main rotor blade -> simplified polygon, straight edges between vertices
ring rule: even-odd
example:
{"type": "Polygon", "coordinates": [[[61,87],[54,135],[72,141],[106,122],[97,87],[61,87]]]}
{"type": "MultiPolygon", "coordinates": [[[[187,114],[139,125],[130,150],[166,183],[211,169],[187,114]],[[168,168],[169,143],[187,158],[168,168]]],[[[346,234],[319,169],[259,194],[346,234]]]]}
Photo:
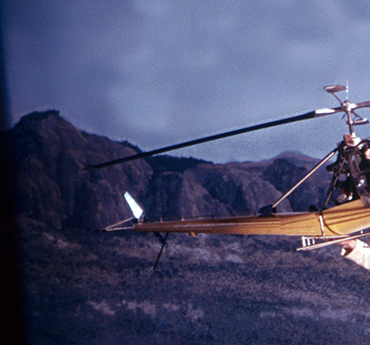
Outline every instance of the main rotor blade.
{"type": "Polygon", "coordinates": [[[261,124],[248,127],[219,134],[214,135],[177,144],[154,150],[114,160],[99,164],[86,167],[85,170],[98,169],[114,165],[130,161],[148,157],[159,154],[203,143],[228,137],[245,133],[259,130],[267,128],[314,118],[327,115],[330,115],[343,110],[341,107],[331,109],[329,108],[312,111],[305,114],[261,124]]]}
{"type": "Polygon", "coordinates": [[[357,109],[366,107],[370,107],[370,101],[365,101],[367,102],[363,102],[355,104],[354,110],[355,109],[357,109]]]}

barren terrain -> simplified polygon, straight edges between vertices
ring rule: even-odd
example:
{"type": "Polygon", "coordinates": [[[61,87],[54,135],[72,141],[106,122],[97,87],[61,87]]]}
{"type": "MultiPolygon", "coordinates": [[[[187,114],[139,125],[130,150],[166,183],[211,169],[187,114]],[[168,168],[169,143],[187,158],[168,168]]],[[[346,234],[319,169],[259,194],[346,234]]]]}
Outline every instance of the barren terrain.
{"type": "Polygon", "coordinates": [[[67,231],[61,233],[34,221],[23,220],[25,255],[24,259],[32,344],[325,344],[368,344],[370,333],[369,272],[340,257],[338,246],[307,253],[296,252],[294,248],[300,244],[298,238],[256,236],[204,235],[193,238],[183,235],[171,235],[156,272],[153,272],[153,265],[161,245],[155,236],[130,233],[104,233],[87,231],[82,235],[67,231]]]}

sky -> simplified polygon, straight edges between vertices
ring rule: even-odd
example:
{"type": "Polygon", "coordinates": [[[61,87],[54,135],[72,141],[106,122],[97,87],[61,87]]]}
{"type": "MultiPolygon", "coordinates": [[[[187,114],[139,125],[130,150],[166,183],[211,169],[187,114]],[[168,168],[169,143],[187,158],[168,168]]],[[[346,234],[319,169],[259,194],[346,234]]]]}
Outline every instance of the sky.
{"type": "MultiPolygon", "coordinates": [[[[216,0],[109,0],[102,1],[84,0],[17,0],[2,0],[3,30],[11,126],[17,123],[21,117],[33,111],[55,109],[78,129],[105,136],[118,141],[128,141],[146,151],[206,136],[305,113],[319,108],[336,107],[340,104],[322,88],[327,85],[342,84],[349,86],[348,97],[353,102],[370,101],[370,3],[365,0],[350,2],[346,0],[295,1],[245,0],[224,1],[216,0]]],[[[348,129],[340,114],[264,130],[176,151],[172,155],[200,158],[222,163],[237,161],[258,161],[270,158],[287,151],[297,151],[315,158],[322,158],[336,146],[348,129]]],[[[369,126],[356,127],[355,132],[362,137],[369,137],[369,126]]],[[[364,109],[359,113],[366,118],[369,110],[364,109]]]]}

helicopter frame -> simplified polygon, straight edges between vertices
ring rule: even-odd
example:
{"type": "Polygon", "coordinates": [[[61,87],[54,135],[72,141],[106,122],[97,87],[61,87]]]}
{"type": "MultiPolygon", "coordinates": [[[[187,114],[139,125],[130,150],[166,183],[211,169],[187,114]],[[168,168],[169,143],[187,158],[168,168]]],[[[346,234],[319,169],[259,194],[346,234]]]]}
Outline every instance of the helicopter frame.
{"type": "Polygon", "coordinates": [[[370,101],[356,104],[349,101],[347,97],[343,102],[335,93],[349,90],[343,85],[324,86],[325,91],[333,95],[340,103],[340,107],[319,109],[305,114],[266,123],[190,141],[147,152],[140,153],[119,159],[86,167],[85,170],[98,169],[190,146],[231,136],[318,117],[344,112],[342,119],[346,118],[350,134],[345,134],[343,141],[313,168],[287,192],[273,204],[261,208],[255,216],[211,218],[198,220],[162,221],[156,223],[146,222],[141,208],[126,192],[125,197],[135,216],[104,228],[103,231],[117,231],[131,229],[140,232],[154,232],[161,240],[162,246],[154,267],[155,270],[165,247],[170,233],[187,233],[194,236],[200,233],[259,234],[302,236],[302,247],[296,250],[309,250],[328,246],[346,240],[370,236],[370,231],[364,230],[370,228],[370,140],[362,140],[356,136],[352,127],[369,123],[367,119],[363,118],[356,113],[357,109],[370,107],[370,101]],[[321,167],[331,159],[337,153],[337,161],[326,167],[333,174],[324,205],[320,211],[316,209],[303,213],[277,214],[276,207],[321,167]],[[340,187],[344,193],[338,199],[335,207],[328,208],[329,202],[332,198],[334,191],[340,187]],[[368,167],[360,166],[369,159],[368,167]],[[368,157],[362,157],[368,149],[368,157]],[[128,221],[132,224],[124,226],[128,221]],[[316,244],[316,240],[324,241],[316,244]],[[343,175],[346,180],[340,180],[343,175]],[[162,237],[161,233],[167,234],[162,237]]]}

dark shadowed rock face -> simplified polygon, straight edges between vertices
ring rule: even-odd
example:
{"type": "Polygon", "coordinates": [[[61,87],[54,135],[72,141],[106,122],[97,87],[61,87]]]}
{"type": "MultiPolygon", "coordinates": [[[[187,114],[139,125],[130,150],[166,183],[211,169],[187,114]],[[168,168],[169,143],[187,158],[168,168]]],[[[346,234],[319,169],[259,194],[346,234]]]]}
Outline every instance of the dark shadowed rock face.
{"type": "MultiPolygon", "coordinates": [[[[139,160],[98,170],[84,171],[86,166],[135,154],[140,150],[126,142],[120,143],[112,141],[107,138],[79,131],[61,117],[56,110],[40,113],[33,113],[24,117],[11,131],[15,142],[16,158],[20,173],[18,203],[22,214],[33,219],[45,222],[60,229],[64,227],[84,228],[88,227],[99,228],[129,217],[130,213],[122,193],[129,191],[144,207],[149,218],[195,217],[209,215],[244,214],[255,212],[260,208],[275,201],[314,166],[315,160],[292,154],[284,155],[272,160],[259,163],[235,163],[222,165],[190,158],[177,158],[169,156],[160,156],[146,160],[139,160]]],[[[312,204],[320,205],[325,197],[329,175],[322,175],[315,180],[308,182],[281,204],[280,211],[305,211],[312,204]]]]}
{"type": "Polygon", "coordinates": [[[59,229],[66,226],[82,228],[106,225],[126,216],[129,211],[122,193],[130,189],[135,196],[145,195],[152,170],[144,160],[113,167],[109,170],[105,169],[88,172],[83,169],[88,165],[137,153],[131,146],[113,142],[106,138],[79,132],[69,123],[59,116],[59,112],[53,111],[44,113],[33,113],[23,118],[11,131],[15,143],[17,155],[16,159],[19,169],[19,190],[18,201],[21,213],[28,217],[45,222],[59,229]]]}

